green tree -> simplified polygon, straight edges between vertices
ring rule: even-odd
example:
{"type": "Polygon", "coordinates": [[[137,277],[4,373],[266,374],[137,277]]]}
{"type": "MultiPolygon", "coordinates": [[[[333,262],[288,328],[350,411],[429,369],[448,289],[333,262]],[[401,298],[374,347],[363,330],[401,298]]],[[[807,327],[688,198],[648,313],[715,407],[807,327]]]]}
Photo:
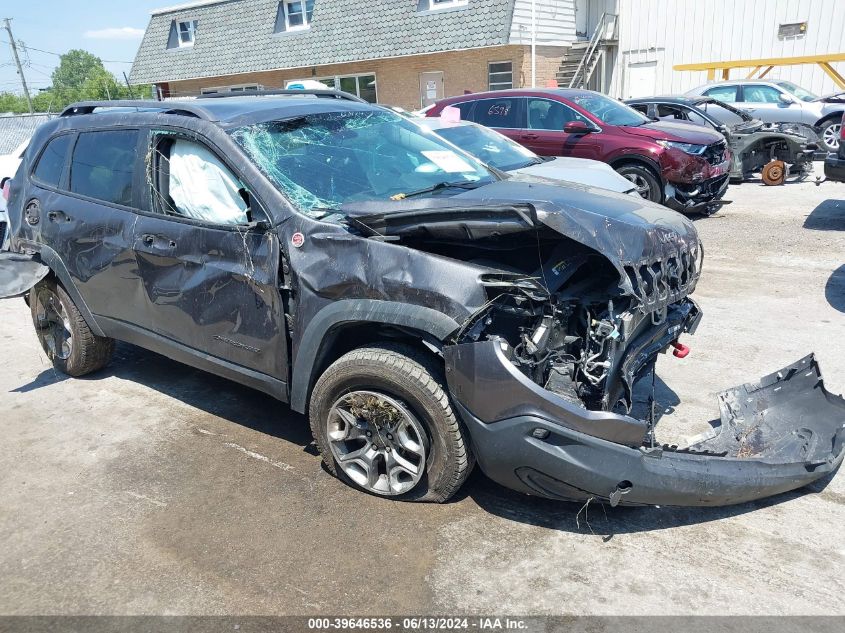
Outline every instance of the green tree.
{"type": "MultiPolygon", "coordinates": [[[[36,112],[57,112],[73,102],[87,100],[110,100],[131,98],[149,98],[152,92],[149,85],[134,86],[130,89],[105,68],[100,58],[84,50],[74,49],[61,56],[59,64],[52,74],[52,87],[33,94],[33,105],[36,112]]],[[[24,96],[10,93],[0,93],[0,112],[24,113],[29,111],[24,96]]]]}

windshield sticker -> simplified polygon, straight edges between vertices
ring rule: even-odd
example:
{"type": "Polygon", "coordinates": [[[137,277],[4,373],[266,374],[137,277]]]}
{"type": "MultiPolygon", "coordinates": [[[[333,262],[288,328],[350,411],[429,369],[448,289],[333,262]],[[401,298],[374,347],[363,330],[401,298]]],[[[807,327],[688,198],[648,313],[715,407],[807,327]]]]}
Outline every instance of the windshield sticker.
{"type": "Polygon", "coordinates": [[[422,151],[421,153],[433,163],[442,170],[448,173],[474,172],[473,167],[457,154],[448,150],[441,150],[435,151],[422,151]]]}

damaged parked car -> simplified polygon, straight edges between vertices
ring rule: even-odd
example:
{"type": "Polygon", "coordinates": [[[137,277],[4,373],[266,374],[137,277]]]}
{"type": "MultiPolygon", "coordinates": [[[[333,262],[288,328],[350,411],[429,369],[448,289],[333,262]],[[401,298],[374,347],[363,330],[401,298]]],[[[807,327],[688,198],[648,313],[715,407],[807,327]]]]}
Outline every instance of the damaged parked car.
{"type": "Polygon", "coordinates": [[[788,174],[803,177],[812,172],[812,162],[818,146],[801,135],[771,130],[761,121],[738,109],[709,97],[671,97],[650,97],[627,100],[627,104],[644,115],[656,120],[687,123],[712,129],[724,135],[732,152],[733,160],[730,178],[741,181],[761,172],[765,184],[782,184],[788,174]]]}
{"type": "Polygon", "coordinates": [[[687,92],[688,96],[704,95],[729,103],[746,111],[755,118],[771,124],[790,123],[800,126],[809,126],[817,133],[824,150],[828,152],[836,152],[838,148],[842,113],[845,112],[845,91],[820,97],[790,81],[774,80],[739,80],[716,82],[703,85],[687,92]]]}
{"type": "Polygon", "coordinates": [[[27,293],[36,334],[56,369],[77,377],[106,366],[119,339],[266,392],[307,416],[325,466],[342,480],[369,493],[408,500],[443,502],[459,489],[476,462],[494,481],[529,494],[564,500],[604,499],[613,504],[721,505],[739,503],[798,488],[835,471],[843,460],[845,401],[825,391],[816,361],[811,355],[769,376],[720,394],[721,422],[710,435],[685,448],[659,444],[653,415],[631,415],[634,383],[651,372],[660,352],[688,353],[680,337],[694,332],[702,314],[691,297],[701,274],[703,248],[693,224],[684,216],[636,197],[583,187],[563,187],[511,180],[397,114],[330,90],[295,95],[234,97],[190,101],[79,103],[39,129],[10,188],[13,253],[4,257],[0,295],[27,293]]]}
{"type": "Polygon", "coordinates": [[[522,89],[470,94],[442,100],[425,114],[430,117],[440,116],[444,109],[450,106],[460,110],[460,118],[492,128],[543,156],[562,156],[591,159],[605,162],[634,183],[642,197],[685,213],[712,214],[727,202],[722,199],[728,186],[731,155],[724,138],[716,132],[673,123],[654,122],[622,103],[594,91],[574,89],[522,89]]]}

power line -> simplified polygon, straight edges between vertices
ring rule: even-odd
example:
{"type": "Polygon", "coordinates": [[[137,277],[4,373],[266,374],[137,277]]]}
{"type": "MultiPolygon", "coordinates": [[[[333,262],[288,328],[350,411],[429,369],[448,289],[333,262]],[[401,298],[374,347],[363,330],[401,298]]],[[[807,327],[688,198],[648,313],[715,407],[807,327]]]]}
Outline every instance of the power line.
{"type": "MultiPolygon", "coordinates": [[[[35,47],[29,46],[23,43],[18,44],[22,49],[40,52],[46,54],[52,55],[58,57],[62,57],[63,54],[58,53],[41,49],[35,47]]],[[[111,60],[101,59],[100,61],[104,63],[132,64],[135,62],[127,61],[115,60],[111,60]]],[[[11,44],[9,42],[4,40],[0,40],[7,44],[11,44]]]]}

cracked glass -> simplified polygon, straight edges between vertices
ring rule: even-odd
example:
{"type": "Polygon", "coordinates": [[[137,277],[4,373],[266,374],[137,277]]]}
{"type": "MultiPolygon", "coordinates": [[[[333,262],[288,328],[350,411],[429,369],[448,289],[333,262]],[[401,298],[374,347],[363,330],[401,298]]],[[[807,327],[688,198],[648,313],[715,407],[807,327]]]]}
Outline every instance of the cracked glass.
{"type": "Polygon", "coordinates": [[[412,195],[449,195],[494,181],[496,177],[474,158],[458,150],[435,135],[390,112],[346,112],[317,113],[289,119],[265,122],[235,129],[230,134],[256,164],[299,210],[313,217],[321,217],[339,211],[344,203],[380,200],[399,200],[412,195]]]}

